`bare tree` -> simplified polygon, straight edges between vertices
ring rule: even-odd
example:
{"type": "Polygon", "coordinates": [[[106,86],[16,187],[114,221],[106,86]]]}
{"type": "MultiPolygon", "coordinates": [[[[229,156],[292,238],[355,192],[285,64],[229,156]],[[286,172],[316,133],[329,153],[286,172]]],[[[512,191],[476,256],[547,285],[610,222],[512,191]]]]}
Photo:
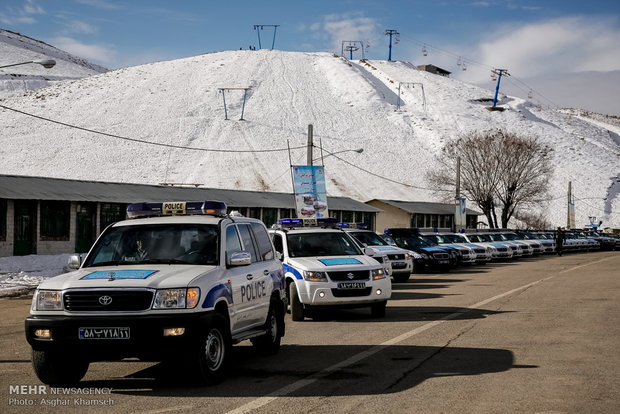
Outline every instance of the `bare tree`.
{"type": "Polygon", "coordinates": [[[536,205],[548,191],[549,180],[553,170],[550,158],[552,150],[533,137],[521,137],[516,134],[502,130],[480,132],[471,132],[447,143],[443,149],[440,161],[441,169],[427,173],[427,180],[439,191],[445,192],[446,188],[455,188],[457,158],[461,159],[461,193],[470,200],[474,201],[486,217],[491,228],[506,227],[517,207],[536,205]],[[500,213],[500,222],[497,217],[498,209],[500,213]]]}

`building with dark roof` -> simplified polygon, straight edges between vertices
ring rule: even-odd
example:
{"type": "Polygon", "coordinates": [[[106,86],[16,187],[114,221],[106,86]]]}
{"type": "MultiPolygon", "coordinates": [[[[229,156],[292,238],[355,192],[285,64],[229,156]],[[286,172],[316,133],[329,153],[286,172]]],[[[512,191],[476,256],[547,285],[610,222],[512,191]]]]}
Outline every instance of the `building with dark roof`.
{"type": "MultiPolygon", "coordinates": [[[[380,210],[376,216],[375,228],[378,233],[382,233],[385,228],[403,227],[426,228],[454,228],[454,220],[456,209],[455,204],[448,204],[429,202],[417,202],[375,199],[365,203],[380,210]]],[[[480,213],[470,209],[466,209],[466,228],[476,228],[480,213]]]]}
{"type": "MultiPolygon", "coordinates": [[[[218,200],[225,202],[230,210],[236,210],[245,216],[261,219],[269,227],[279,219],[295,216],[295,201],[292,193],[261,192],[192,187],[133,184],[8,175],[0,175],[0,257],[17,255],[38,254],[82,253],[88,251],[98,235],[111,223],[125,219],[127,204],[137,202],[218,200]]],[[[345,197],[327,197],[330,216],[346,222],[366,222],[374,229],[375,216],[379,209],[367,204],[345,197]]]]}

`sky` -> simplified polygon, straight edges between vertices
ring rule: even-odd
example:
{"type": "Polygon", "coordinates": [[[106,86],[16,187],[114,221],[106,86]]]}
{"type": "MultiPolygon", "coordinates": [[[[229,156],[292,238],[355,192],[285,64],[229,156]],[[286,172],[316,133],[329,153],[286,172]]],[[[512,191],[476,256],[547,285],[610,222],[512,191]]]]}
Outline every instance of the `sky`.
{"type": "Polygon", "coordinates": [[[89,0],[4,0],[0,6],[0,27],[32,37],[110,69],[193,56],[209,52],[254,47],[261,47],[270,49],[274,40],[274,25],[279,25],[275,30],[275,49],[290,51],[324,51],[341,53],[348,40],[360,41],[365,46],[354,52],[353,58],[366,57],[370,59],[387,59],[389,54],[387,30],[397,30],[399,39],[393,38],[392,59],[409,61],[418,65],[431,63],[450,71],[453,78],[494,89],[496,82],[491,80],[491,69],[506,68],[511,76],[505,80],[506,92],[520,96],[531,94],[543,104],[561,107],[572,106],[576,96],[588,101],[582,108],[620,116],[620,15],[620,2],[613,0],[574,1],[570,0],[432,0],[286,1],[235,1],[89,0]],[[254,29],[254,25],[264,25],[260,31],[254,29]]]}

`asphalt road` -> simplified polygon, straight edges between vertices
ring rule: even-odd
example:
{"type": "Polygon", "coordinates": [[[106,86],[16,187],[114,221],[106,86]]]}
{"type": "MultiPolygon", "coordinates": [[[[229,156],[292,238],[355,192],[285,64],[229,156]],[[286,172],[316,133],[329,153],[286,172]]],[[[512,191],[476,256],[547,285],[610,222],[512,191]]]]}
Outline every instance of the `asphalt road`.
{"type": "Polygon", "coordinates": [[[227,381],[217,386],[201,388],[183,383],[183,369],[165,371],[157,364],[134,361],[93,363],[79,389],[64,389],[60,392],[88,392],[92,394],[51,395],[53,389],[40,385],[30,365],[30,350],[23,333],[23,323],[30,305],[30,298],[0,298],[0,412],[107,412],[165,413],[188,412],[231,413],[251,412],[260,413],[418,413],[456,412],[461,413],[615,413],[620,412],[620,260],[619,252],[596,252],[526,259],[515,262],[465,268],[445,274],[414,275],[407,283],[396,283],[385,319],[371,319],[369,309],[335,311],[304,322],[292,322],[287,315],[287,332],[279,355],[268,357],[256,356],[248,342],[234,346],[234,363],[227,381]]]}

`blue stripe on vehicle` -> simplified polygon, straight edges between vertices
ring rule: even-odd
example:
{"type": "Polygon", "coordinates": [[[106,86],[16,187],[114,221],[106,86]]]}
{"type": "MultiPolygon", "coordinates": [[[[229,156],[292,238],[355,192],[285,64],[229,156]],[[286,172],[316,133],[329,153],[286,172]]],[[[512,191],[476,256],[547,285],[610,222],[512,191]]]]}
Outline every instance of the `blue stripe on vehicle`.
{"type": "Polygon", "coordinates": [[[290,273],[294,275],[296,279],[300,279],[299,280],[303,279],[303,278],[301,274],[298,270],[291,266],[286,264],[283,264],[283,269],[285,273],[290,273]]]}
{"type": "Polygon", "coordinates": [[[202,308],[213,308],[218,300],[223,297],[227,300],[228,304],[233,304],[233,299],[232,288],[230,283],[215,285],[207,294],[203,303],[202,308]]]}
{"type": "Polygon", "coordinates": [[[353,264],[361,264],[363,263],[358,260],[353,258],[335,258],[331,259],[319,259],[318,261],[322,263],[326,266],[340,265],[353,264]]]}
{"type": "Polygon", "coordinates": [[[79,280],[93,280],[108,279],[112,280],[119,279],[145,279],[158,271],[156,270],[113,270],[111,271],[95,271],[84,276],[79,280]]]}

